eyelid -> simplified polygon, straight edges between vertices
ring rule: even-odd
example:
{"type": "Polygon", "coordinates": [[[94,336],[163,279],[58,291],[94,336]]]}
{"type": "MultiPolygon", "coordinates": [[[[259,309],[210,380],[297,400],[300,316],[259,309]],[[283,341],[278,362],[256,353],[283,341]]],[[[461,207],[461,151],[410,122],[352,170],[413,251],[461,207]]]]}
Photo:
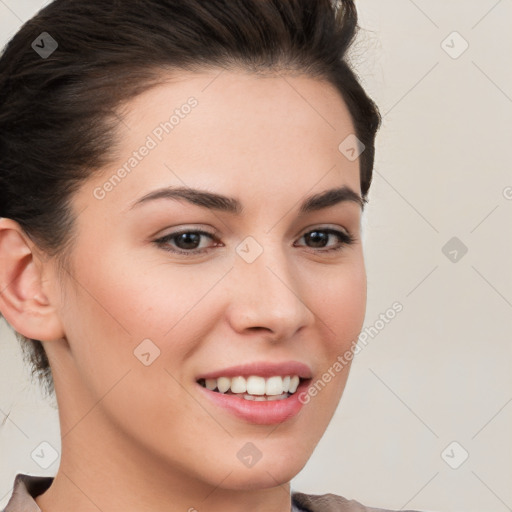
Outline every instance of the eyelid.
{"type": "MultiPolygon", "coordinates": [[[[219,246],[218,241],[222,243],[218,236],[217,232],[213,233],[197,227],[188,227],[185,225],[176,230],[164,235],[157,237],[153,242],[162,249],[172,254],[181,255],[188,257],[203,255],[211,251],[216,246],[197,249],[192,249],[188,250],[176,248],[171,250],[168,241],[184,233],[193,233],[208,237],[219,246]]],[[[298,239],[299,240],[309,233],[317,231],[323,232],[337,237],[339,241],[336,246],[328,248],[309,248],[309,252],[332,255],[340,252],[345,248],[357,242],[358,238],[352,234],[350,230],[339,226],[313,225],[304,229],[298,239]]],[[[294,241],[293,247],[296,246],[294,241]]]]}
{"type": "Polygon", "coordinates": [[[184,232],[201,232],[213,237],[217,237],[221,236],[221,232],[214,228],[206,224],[194,224],[190,225],[186,224],[181,224],[176,226],[167,226],[166,228],[158,230],[155,234],[148,237],[149,240],[153,240],[162,238],[167,237],[170,235],[177,235],[184,232]]]}
{"type": "Polygon", "coordinates": [[[309,232],[317,230],[319,231],[332,229],[332,230],[344,232],[347,236],[351,236],[351,231],[346,228],[346,227],[338,225],[332,224],[313,224],[308,226],[301,231],[301,236],[309,232]]]}
{"type": "MultiPolygon", "coordinates": [[[[159,239],[170,236],[176,236],[185,232],[199,232],[217,239],[221,236],[221,232],[211,227],[205,229],[202,224],[196,224],[190,225],[180,225],[176,227],[176,231],[172,231],[166,234],[164,230],[161,230],[151,237],[153,239],[159,239]],[[165,234],[158,234],[163,231],[165,234]]],[[[318,230],[319,231],[328,230],[341,231],[349,237],[357,239],[350,230],[342,226],[331,224],[313,224],[302,229],[299,236],[299,238],[312,231],[318,230]]],[[[169,230],[173,228],[165,228],[169,230]]]]}
{"type": "MultiPolygon", "coordinates": [[[[334,235],[341,239],[340,244],[341,244],[340,249],[344,246],[351,245],[359,241],[358,237],[352,234],[353,233],[345,228],[341,229],[338,227],[333,227],[322,226],[316,227],[309,228],[300,235],[299,239],[303,238],[307,234],[313,232],[318,231],[326,233],[330,235],[334,235]]],[[[321,249],[323,248],[315,250],[319,252],[324,252],[335,251],[335,248],[328,249],[321,249]]],[[[315,251],[314,247],[312,250],[315,251]]]]}

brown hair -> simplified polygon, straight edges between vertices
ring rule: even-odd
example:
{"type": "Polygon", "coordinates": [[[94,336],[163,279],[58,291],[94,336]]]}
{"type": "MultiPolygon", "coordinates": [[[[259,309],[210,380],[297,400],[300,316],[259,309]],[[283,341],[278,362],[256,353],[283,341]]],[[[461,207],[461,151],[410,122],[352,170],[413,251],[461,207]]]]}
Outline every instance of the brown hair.
{"type": "MultiPolygon", "coordinates": [[[[95,171],[115,160],[116,128],[120,121],[115,111],[119,106],[162,81],[163,71],[200,70],[206,67],[235,68],[257,73],[287,70],[326,80],[337,88],[350,111],[357,137],[366,147],[360,158],[361,191],[365,202],[372,178],[375,136],[382,120],[377,107],[365,92],[347,61],[347,52],[358,30],[356,8],[352,0],[89,0],[55,0],[23,25],[5,47],[0,58],[0,216],[15,220],[44,252],[62,262],[76,234],[70,204],[73,192],[95,171]],[[40,47],[55,51],[46,54],[36,51],[40,47]],[[50,36],[58,46],[54,49],[50,36]]],[[[54,391],[49,363],[41,342],[17,334],[25,360],[31,363],[33,376],[37,375],[49,394],[54,391]]]]}

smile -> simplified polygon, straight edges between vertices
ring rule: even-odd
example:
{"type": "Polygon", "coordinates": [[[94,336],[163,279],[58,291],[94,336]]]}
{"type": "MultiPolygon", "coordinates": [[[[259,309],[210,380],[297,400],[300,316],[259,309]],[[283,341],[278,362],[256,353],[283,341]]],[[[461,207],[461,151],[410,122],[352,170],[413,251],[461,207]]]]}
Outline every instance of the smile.
{"type": "Polygon", "coordinates": [[[286,422],[296,416],[305,404],[299,398],[301,393],[305,392],[312,378],[300,378],[296,375],[263,377],[255,375],[245,377],[220,377],[216,379],[206,379],[202,378],[197,381],[198,388],[205,400],[210,403],[240,420],[257,425],[271,425],[286,422]],[[267,386],[271,393],[267,395],[267,386]],[[288,391],[284,391],[288,387],[288,391]]]}
{"type": "Polygon", "coordinates": [[[228,395],[236,395],[246,400],[261,401],[269,401],[286,399],[295,393],[301,380],[298,375],[274,376],[267,378],[255,375],[246,377],[238,376],[232,378],[228,377],[222,377],[211,379],[199,379],[198,383],[209,390],[228,395]]]}

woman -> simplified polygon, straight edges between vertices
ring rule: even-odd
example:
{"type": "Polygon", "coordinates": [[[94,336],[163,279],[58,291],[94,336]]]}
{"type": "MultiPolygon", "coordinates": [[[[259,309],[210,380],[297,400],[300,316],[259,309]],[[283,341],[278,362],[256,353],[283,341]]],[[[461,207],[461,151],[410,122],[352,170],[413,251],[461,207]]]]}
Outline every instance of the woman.
{"type": "Polygon", "coordinates": [[[375,136],[380,123],[379,113],[346,62],[346,53],[356,33],[357,17],[353,2],[287,0],[94,1],[56,0],[27,22],[11,40],[0,60],[0,258],[0,310],[28,352],[35,370],[58,403],[62,443],[60,468],[54,478],[18,474],[6,512],[29,510],[54,512],[99,510],[204,511],[296,511],[373,510],[338,496],[291,493],[290,480],[303,468],[331,420],[346,383],[352,357],[339,361],[340,354],[350,354],[365,317],[366,279],[359,224],[372,178],[375,136]]]}

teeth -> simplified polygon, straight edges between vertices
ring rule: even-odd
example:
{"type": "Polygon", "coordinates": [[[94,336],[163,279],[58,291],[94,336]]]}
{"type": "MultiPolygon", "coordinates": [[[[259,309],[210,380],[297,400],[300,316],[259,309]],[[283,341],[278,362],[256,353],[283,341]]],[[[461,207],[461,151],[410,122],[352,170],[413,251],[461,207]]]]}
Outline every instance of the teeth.
{"type": "Polygon", "coordinates": [[[265,395],[279,395],[283,393],[283,379],[279,376],[275,376],[267,379],[265,387],[265,395]]]}
{"type": "Polygon", "coordinates": [[[234,393],[244,393],[247,391],[247,387],[246,380],[242,377],[235,377],[231,379],[231,391],[234,393]]]}
{"type": "Polygon", "coordinates": [[[255,376],[250,376],[247,380],[247,393],[253,395],[264,395],[266,387],[265,383],[265,379],[263,377],[255,376]]]}
{"type": "Polygon", "coordinates": [[[290,393],[294,393],[296,390],[299,384],[299,377],[297,376],[292,376],[290,380],[289,391],[290,393]]]}
{"type": "Polygon", "coordinates": [[[258,401],[270,399],[281,399],[281,395],[286,394],[294,394],[300,382],[300,378],[296,375],[292,376],[274,376],[267,378],[259,376],[249,376],[247,379],[241,376],[237,376],[232,378],[226,377],[220,377],[216,379],[207,379],[199,381],[203,386],[212,391],[216,389],[221,393],[225,393],[229,391],[234,394],[243,394],[245,399],[258,401]]]}
{"type": "Polygon", "coordinates": [[[231,383],[231,379],[226,377],[221,377],[217,379],[217,386],[218,390],[222,393],[224,393],[230,389],[231,383]]]}
{"type": "Polygon", "coordinates": [[[205,385],[207,389],[214,390],[217,386],[217,380],[215,379],[206,379],[205,381],[205,385]]]}

